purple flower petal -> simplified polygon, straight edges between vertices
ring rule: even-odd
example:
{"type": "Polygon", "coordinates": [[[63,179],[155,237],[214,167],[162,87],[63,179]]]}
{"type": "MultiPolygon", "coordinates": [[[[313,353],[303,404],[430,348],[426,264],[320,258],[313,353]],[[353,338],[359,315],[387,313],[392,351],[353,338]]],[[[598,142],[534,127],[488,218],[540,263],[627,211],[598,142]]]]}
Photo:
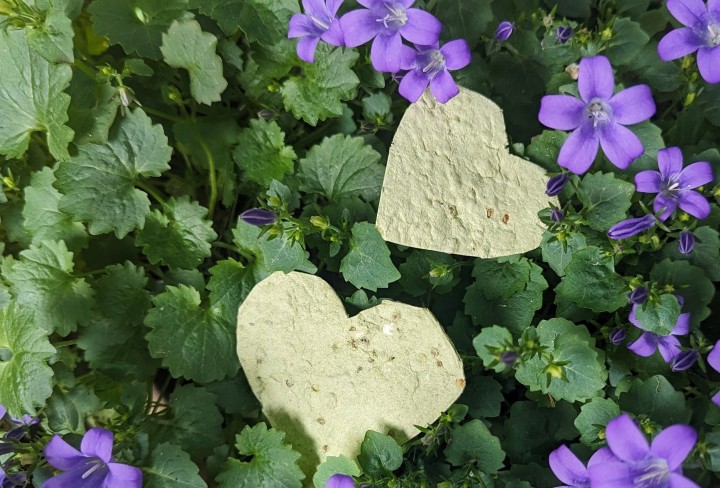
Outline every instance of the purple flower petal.
{"type": "Polygon", "coordinates": [[[2,405],[0,405],[0,420],[4,417],[7,411],[6,408],[2,405]]]}
{"type": "Polygon", "coordinates": [[[635,179],[636,191],[643,193],[656,193],[660,192],[661,174],[656,171],[649,170],[645,171],[641,171],[635,175],[635,179]]]}
{"type": "Polygon", "coordinates": [[[294,38],[306,36],[315,36],[319,35],[319,28],[307,15],[301,14],[294,14],[291,18],[289,22],[288,38],[294,38]]]}
{"type": "Polygon", "coordinates": [[[414,49],[408,46],[403,44],[401,48],[400,59],[401,66],[401,70],[411,70],[417,68],[417,64],[418,52],[414,49]]]}
{"type": "Polygon", "coordinates": [[[660,212],[663,209],[665,209],[658,217],[659,220],[664,221],[668,219],[676,209],[678,204],[677,200],[675,198],[667,196],[659,192],[654,200],[653,207],[653,211],[656,213],[660,212]]]}
{"type": "Polygon", "coordinates": [[[639,474],[637,469],[632,466],[617,459],[613,460],[612,459],[602,463],[598,463],[588,467],[589,474],[592,481],[592,488],[638,488],[634,481],[635,477],[639,474]]]}
{"type": "Polygon", "coordinates": [[[103,428],[97,427],[86,432],[81,442],[81,452],[87,456],[100,458],[102,460],[106,463],[110,461],[112,456],[113,434],[112,432],[103,428]]]}
{"type": "Polygon", "coordinates": [[[720,372],[720,340],[716,342],[716,343],[712,350],[709,353],[707,357],[707,362],[715,371],[720,372]]]}
{"type": "Polygon", "coordinates": [[[325,488],[354,488],[355,484],[353,478],[347,475],[335,474],[326,482],[325,488]]]}
{"type": "Polygon", "coordinates": [[[636,159],[644,153],[644,148],[641,141],[632,131],[621,125],[616,123],[610,123],[600,128],[600,144],[607,158],[616,166],[621,169],[626,169],[636,159]]]}
{"type": "Polygon", "coordinates": [[[444,104],[459,93],[459,89],[449,72],[443,71],[434,76],[430,81],[430,89],[432,94],[439,102],[444,104]]]}
{"type": "MultiPolygon", "coordinates": [[[[400,70],[402,38],[398,32],[391,34],[382,33],[375,38],[371,47],[371,58],[373,66],[377,71],[394,73],[400,70]]],[[[345,31],[346,37],[347,42],[347,34],[345,31]]]]}
{"type": "Polygon", "coordinates": [[[639,123],[648,119],[655,114],[656,108],[649,85],[637,85],[626,89],[614,95],[609,101],[609,103],[613,110],[613,117],[616,122],[620,124],[627,125],[639,123]]]}
{"type": "Polygon", "coordinates": [[[707,10],[702,0],[668,0],[666,5],[668,9],[675,18],[684,25],[688,27],[692,27],[701,22],[702,22],[706,15],[707,10]]]}
{"type": "Polygon", "coordinates": [[[442,25],[438,19],[428,12],[418,9],[408,9],[406,12],[407,18],[407,22],[399,31],[402,36],[409,41],[416,44],[427,45],[431,45],[437,42],[442,29],[442,25]]]}
{"type": "MultiPolygon", "coordinates": [[[[105,488],[105,482],[108,472],[107,468],[93,466],[93,461],[85,457],[86,462],[47,480],[42,484],[42,488],[105,488]]],[[[96,458],[95,463],[100,462],[96,458]]]]}
{"type": "Polygon", "coordinates": [[[326,12],[326,5],[324,0],[302,0],[302,4],[304,12],[308,15],[313,16],[318,16],[318,14],[324,16],[326,12]]]}
{"type": "Polygon", "coordinates": [[[362,6],[368,9],[376,8],[378,7],[382,7],[384,2],[384,0],[357,0],[358,3],[362,6]]]}
{"type": "Polygon", "coordinates": [[[589,483],[588,472],[585,466],[566,445],[562,445],[549,454],[549,464],[554,474],[559,480],[567,485],[574,486],[586,485],[589,483]]]}
{"type": "Polygon", "coordinates": [[[682,193],[679,199],[679,206],[682,210],[698,219],[703,219],[709,216],[711,209],[709,204],[705,197],[693,190],[689,190],[682,193]]]}
{"type": "Polygon", "coordinates": [[[357,47],[367,42],[384,30],[383,24],[377,21],[377,15],[370,10],[364,9],[359,9],[348,12],[340,18],[340,23],[346,46],[351,47],[357,47]]]}
{"type": "Polygon", "coordinates": [[[667,460],[670,471],[674,471],[681,467],[683,462],[693,449],[697,440],[697,434],[694,428],[687,425],[677,424],[666,428],[657,435],[653,440],[650,449],[653,455],[667,460]]]}
{"type": "Polygon", "coordinates": [[[650,447],[644,435],[640,430],[634,420],[628,414],[623,414],[610,421],[606,428],[606,436],[609,447],[614,455],[620,459],[627,462],[635,462],[644,459],[650,451],[650,447]]]}
{"type": "Polygon", "coordinates": [[[697,62],[700,73],[705,81],[712,84],[720,83],[720,46],[710,48],[704,47],[699,49],[697,56],[697,62]]]}
{"type": "Polygon", "coordinates": [[[629,344],[628,343],[628,348],[636,354],[642,357],[650,357],[657,349],[657,335],[648,332],[644,332],[637,340],[629,344]]]}
{"type": "Polygon", "coordinates": [[[657,158],[660,171],[662,175],[667,176],[681,171],[683,166],[683,156],[681,150],[677,147],[668,147],[659,150],[657,158]]]}
{"type": "Polygon", "coordinates": [[[401,96],[402,96],[412,103],[415,103],[422,95],[429,83],[429,77],[418,68],[407,73],[401,80],[398,90],[401,96]]]}
{"type": "Polygon", "coordinates": [[[600,141],[598,135],[593,129],[591,124],[583,124],[571,133],[561,148],[558,157],[558,164],[576,174],[584,174],[592,165],[596,157],[600,141]]]}
{"type": "Polygon", "coordinates": [[[44,453],[47,460],[53,467],[63,470],[67,470],[84,463],[87,458],[79,451],[62,439],[59,435],[55,435],[48,443],[45,447],[44,453]]]}
{"type": "Polygon", "coordinates": [[[690,330],[690,313],[681,313],[671,333],[672,335],[676,336],[680,336],[687,335],[690,330]]]}
{"type": "Polygon", "coordinates": [[[634,236],[651,228],[656,224],[656,218],[652,215],[646,215],[642,217],[627,219],[619,222],[610,228],[607,233],[608,237],[615,240],[628,238],[634,236]]]}
{"type": "Polygon", "coordinates": [[[670,473],[670,481],[669,488],[701,488],[697,484],[685,477],[678,473],[670,473]]]}
{"type": "Polygon", "coordinates": [[[565,95],[547,95],[542,98],[538,118],[541,123],[546,126],[554,129],[563,130],[573,130],[579,127],[585,121],[585,103],[581,100],[571,96],[565,95]]]}
{"type": "Polygon", "coordinates": [[[334,19],[329,28],[326,32],[321,35],[320,39],[329,44],[335,46],[345,46],[344,35],[340,25],[339,19],[334,19]]]}
{"type": "Polygon", "coordinates": [[[580,61],[578,85],[580,95],[585,102],[589,102],[595,98],[608,99],[612,97],[614,86],[614,79],[611,65],[608,59],[604,56],[585,57],[580,61]]]}
{"type": "Polygon", "coordinates": [[[300,39],[296,47],[296,51],[300,59],[306,62],[310,63],[314,63],[314,55],[318,44],[321,38],[308,36],[300,39]]]}
{"type": "Polygon", "coordinates": [[[666,336],[658,336],[657,339],[658,345],[658,349],[665,362],[669,363],[681,352],[679,339],[672,335],[666,336]]]}
{"type": "Polygon", "coordinates": [[[601,448],[592,455],[588,462],[588,468],[596,464],[602,463],[607,461],[616,460],[617,459],[612,452],[608,447],[601,448]]]}
{"type": "Polygon", "coordinates": [[[708,0],[707,3],[707,10],[716,18],[720,18],[720,0],[708,0]]]}
{"type": "Polygon", "coordinates": [[[699,162],[688,165],[680,173],[678,182],[681,189],[693,189],[712,182],[714,179],[714,174],[711,165],[706,162],[699,162]]]}
{"type": "Polygon", "coordinates": [[[335,16],[337,13],[344,0],[327,0],[327,9],[331,15],[335,16]]]}
{"type": "Polygon", "coordinates": [[[106,488],[142,488],[142,471],[136,467],[119,463],[108,463],[109,473],[106,478],[106,488]]]}
{"type": "Polygon", "coordinates": [[[711,399],[711,401],[717,405],[719,408],[720,406],[720,392],[717,392],[711,399]]]}
{"type": "Polygon", "coordinates": [[[665,35],[660,41],[658,48],[658,55],[662,61],[670,61],[681,58],[694,52],[704,45],[702,41],[692,29],[688,28],[680,28],[672,31],[665,35]]]}
{"type": "Polygon", "coordinates": [[[456,39],[445,44],[440,48],[440,52],[445,56],[446,62],[446,68],[449,70],[457,70],[465,67],[471,62],[471,53],[468,43],[463,39],[456,39]]]}

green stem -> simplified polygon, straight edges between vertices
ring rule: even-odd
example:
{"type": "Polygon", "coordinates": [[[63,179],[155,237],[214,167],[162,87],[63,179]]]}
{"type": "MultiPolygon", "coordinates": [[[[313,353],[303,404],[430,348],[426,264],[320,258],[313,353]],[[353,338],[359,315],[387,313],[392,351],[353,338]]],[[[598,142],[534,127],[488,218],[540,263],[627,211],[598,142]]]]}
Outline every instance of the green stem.
{"type": "Polygon", "coordinates": [[[207,159],[209,170],[210,196],[208,207],[208,215],[210,220],[212,220],[217,199],[218,190],[217,183],[217,179],[215,167],[215,162],[211,152],[205,143],[200,142],[207,159]]]}
{"type": "Polygon", "coordinates": [[[76,58],[74,64],[74,65],[89,77],[93,79],[94,79],[96,75],[93,67],[86,63],[82,60],[78,58],[76,58]]]}
{"type": "Polygon", "coordinates": [[[147,106],[143,106],[143,110],[147,113],[173,122],[184,122],[185,120],[184,118],[180,117],[157,110],[147,106]]]}
{"type": "Polygon", "coordinates": [[[150,195],[159,203],[164,206],[165,204],[165,200],[154,188],[142,181],[135,181],[135,185],[150,195]]]}

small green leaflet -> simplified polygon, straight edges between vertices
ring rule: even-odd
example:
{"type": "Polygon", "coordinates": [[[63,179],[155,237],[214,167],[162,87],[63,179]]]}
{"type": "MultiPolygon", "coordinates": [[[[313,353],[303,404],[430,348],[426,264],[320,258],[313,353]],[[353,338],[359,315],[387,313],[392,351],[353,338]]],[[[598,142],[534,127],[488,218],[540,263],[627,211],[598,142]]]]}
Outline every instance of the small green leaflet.
{"type": "Polygon", "coordinates": [[[9,283],[11,293],[18,304],[25,306],[34,312],[35,324],[48,332],[55,332],[62,336],[66,336],[77,329],[79,323],[86,323],[91,319],[94,302],[94,293],[89,284],[82,278],[77,278],[72,274],[74,266],[73,253],[69,252],[64,242],[46,241],[36,247],[32,246],[21,253],[19,261],[7,256],[2,265],[2,275],[9,283]]]}
{"type": "Polygon", "coordinates": [[[211,276],[207,285],[210,301],[213,307],[218,307],[221,313],[228,321],[232,322],[236,320],[238,308],[245,299],[257,281],[252,267],[245,267],[239,262],[230,258],[219,262],[209,270],[211,276]]]}
{"type": "Polygon", "coordinates": [[[38,55],[29,47],[24,30],[12,29],[1,29],[0,34],[0,119],[0,153],[10,158],[20,158],[27,151],[32,133],[38,131],[46,132],[49,151],[57,159],[66,159],[68,155],[67,146],[73,138],[74,133],[66,124],[68,120],[67,111],[71,100],[69,96],[63,92],[69,85],[72,75],[72,71],[69,65],[50,63],[38,55]],[[32,89],[28,89],[28,80],[32,80],[32,89]]]}
{"type": "Polygon", "coordinates": [[[453,428],[448,446],[444,452],[446,459],[454,466],[464,466],[470,463],[477,463],[478,468],[484,473],[493,474],[502,468],[505,457],[505,453],[501,447],[500,440],[491,433],[486,425],[480,420],[472,420],[464,425],[453,428]]]}
{"type": "Polygon", "coordinates": [[[635,185],[617,178],[613,174],[589,173],[582,180],[579,186],[578,196],[584,206],[587,222],[590,227],[599,231],[606,231],[614,224],[626,218],[626,213],[631,205],[631,198],[635,190],[635,185]]]}
{"type": "Polygon", "coordinates": [[[315,126],[317,122],[332,117],[340,117],[343,113],[342,101],[352,98],[360,81],[352,69],[359,56],[355,50],[340,48],[334,48],[323,43],[318,47],[315,58],[315,63],[303,65],[305,75],[290,77],[283,86],[282,92],[285,108],[298,118],[301,118],[310,125],[315,126]]]}
{"type": "Polygon", "coordinates": [[[90,387],[79,383],[70,389],[64,388],[55,389],[46,406],[49,428],[56,432],[61,431],[68,431],[83,434],[86,430],[86,426],[85,422],[88,416],[102,408],[103,404],[99,398],[90,387]]]}
{"type": "Polygon", "coordinates": [[[624,279],[614,271],[614,265],[613,258],[604,254],[598,247],[590,246],[575,253],[570,262],[565,267],[565,275],[560,283],[556,288],[556,304],[563,300],[570,300],[581,307],[590,309],[596,312],[613,312],[626,304],[625,292],[627,287],[624,279]]]}
{"type": "Polygon", "coordinates": [[[242,170],[246,178],[267,188],[273,180],[282,180],[284,175],[293,171],[296,154],[291,146],[285,145],[285,135],[281,129],[275,121],[266,121],[259,119],[250,120],[250,127],[243,129],[240,133],[238,144],[233,154],[235,162],[242,170]]]}
{"type": "Polygon", "coordinates": [[[328,456],[326,460],[319,465],[315,474],[313,477],[313,483],[315,488],[325,488],[327,482],[334,474],[343,474],[351,476],[359,476],[361,473],[355,461],[343,455],[337,456],[328,456]]]}
{"type": "Polygon", "coordinates": [[[59,205],[59,209],[88,224],[89,233],[95,235],[113,231],[118,238],[122,238],[136,228],[142,228],[150,206],[146,193],[134,187],[138,184],[143,184],[144,178],[158,176],[167,169],[172,151],[161,125],[153,125],[149,117],[139,108],[117,121],[106,144],[87,143],[78,146],[78,154],[58,165],[55,171],[56,180],[55,185],[63,194],[59,205]]]}
{"type": "Polygon", "coordinates": [[[186,452],[176,445],[169,443],[161,443],[152,452],[149,466],[144,468],[144,483],[146,488],[207,488],[207,485],[199,475],[199,469],[186,452]]]}
{"type": "Polygon", "coordinates": [[[361,445],[361,451],[358,460],[364,471],[366,473],[373,477],[380,478],[396,470],[402,465],[403,457],[402,449],[392,437],[381,433],[370,430],[366,432],[364,439],[361,445]]]}
{"type": "Polygon", "coordinates": [[[593,448],[598,447],[604,443],[604,437],[599,436],[601,432],[610,421],[621,414],[620,409],[613,399],[594,398],[580,408],[580,412],[574,422],[575,426],[581,434],[581,442],[586,445],[593,448]]]}
{"type": "Polygon", "coordinates": [[[172,439],[193,457],[200,457],[205,453],[222,444],[225,440],[222,426],[223,422],[223,417],[216,405],[216,396],[203,387],[199,387],[192,384],[185,384],[172,392],[170,405],[173,416],[173,422],[174,428],[169,433],[172,439]]]}
{"type": "Polygon", "coordinates": [[[338,201],[344,198],[355,196],[360,196],[369,201],[376,201],[379,197],[384,174],[384,167],[380,162],[381,155],[359,137],[352,137],[338,134],[329,138],[324,139],[322,143],[311,148],[306,157],[299,162],[299,173],[302,183],[300,189],[305,192],[321,194],[331,201],[338,201]]]}
{"type": "Polygon", "coordinates": [[[5,308],[0,308],[0,353],[2,357],[0,364],[0,396],[3,405],[13,417],[21,417],[25,414],[35,414],[35,407],[42,407],[52,392],[52,380],[53,372],[46,360],[56,352],[48,340],[46,331],[35,324],[30,310],[25,310],[16,304],[11,304],[5,308]]]}
{"type": "Polygon", "coordinates": [[[246,425],[240,434],[236,435],[236,447],[240,455],[244,457],[250,456],[250,461],[243,461],[230,457],[226,463],[222,471],[216,478],[219,484],[219,488],[301,488],[305,476],[296,463],[301,455],[283,442],[285,433],[272,429],[268,429],[264,423],[259,423],[252,427],[246,425]]]}
{"type": "Polygon", "coordinates": [[[28,45],[49,62],[54,63],[74,63],[73,42],[74,33],[71,21],[62,10],[51,8],[45,12],[45,18],[43,23],[27,31],[27,37],[28,45]]]}
{"type": "Polygon", "coordinates": [[[676,297],[672,294],[663,294],[656,300],[650,299],[645,304],[635,307],[634,312],[634,316],[642,329],[661,336],[666,336],[670,334],[674,328],[680,315],[681,309],[680,305],[676,297]]]}
{"type": "Polygon", "coordinates": [[[677,423],[685,423],[689,421],[693,412],[687,407],[684,394],[676,390],[670,382],[662,375],[656,375],[644,380],[637,377],[632,378],[632,384],[629,389],[619,397],[619,406],[622,411],[644,416],[661,425],[669,425],[677,423]]]}
{"type": "Polygon", "coordinates": [[[167,33],[162,35],[162,45],[160,49],[167,64],[175,68],[183,68],[187,70],[190,76],[190,89],[193,96],[198,102],[209,105],[221,99],[221,94],[227,86],[227,82],[224,78],[222,60],[216,53],[217,38],[213,35],[202,31],[200,24],[196,20],[181,22],[173,22],[167,33]]]}
{"type": "Polygon", "coordinates": [[[396,281],[400,278],[400,274],[390,258],[390,252],[385,242],[373,224],[366,222],[360,222],[353,225],[352,230],[352,236],[350,240],[350,250],[341,262],[340,271],[345,279],[357,287],[375,291],[379,288],[387,288],[390,283],[396,281]]]}
{"type": "Polygon", "coordinates": [[[203,383],[222,379],[229,375],[234,375],[239,366],[235,350],[235,324],[226,320],[214,309],[205,310],[200,306],[201,300],[198,291],[183,284],[178,287],[170,286],[166,291],[153,299],[154,305],[145,319],[145,324],[152,329],[147,335],[151,356],[162,359],[164,366],[168,367],[174,377],[183,377],[203,383]]]}

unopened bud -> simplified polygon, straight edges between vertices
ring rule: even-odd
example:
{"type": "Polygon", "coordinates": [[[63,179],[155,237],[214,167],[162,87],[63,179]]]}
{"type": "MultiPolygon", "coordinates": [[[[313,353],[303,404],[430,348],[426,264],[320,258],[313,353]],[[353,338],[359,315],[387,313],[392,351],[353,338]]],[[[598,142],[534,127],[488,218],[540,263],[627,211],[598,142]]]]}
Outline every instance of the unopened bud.
{"type": "Polygon", "coordinates": [[[678,243],[678,250],[681,254],[688,255],[692,253],[695,245],[695,238],[693,233],[689,231],[683,231],[680,235],[678,243]]]}
{"type": "Polygon", "coordinates": [[[673,358],[670,364],[672,372],[684,371],[688,369],[694,365],[698,360],[700,356],[699,352],[693,349],[683,351],[673,358]]]}
{"type": "Polygon", "coordinates": [[[636,305],[642,305],[648,299],[649,295],[649,291],[646,287],[642,286],[638,286],[629,293],[627,298],[629,303],[636,305]]]}
{"type": "Polygon", "coordinates": [[[314,226],[324,230],[328,228],[329,227],[329,223],[326,217],[316,215],[311,217],[310,218],[310,223],[314,226]]]}
{"type": "Polygon", "coordinates": [[[258,226],[273,224],[277,221],[277,215],[273,212],[264,209],[258,208],[255,208],[247,210],[240,215],[240,219],[247,223],[251,225],[258,226]]]}
{"type": "Polygon", "coordinates": [[[610,342],[615,345],[619,345],[625,339],[626,333],[624,329],[618,327],[618,328],[613,329],[610,334],[609,337],[610,342]]]}

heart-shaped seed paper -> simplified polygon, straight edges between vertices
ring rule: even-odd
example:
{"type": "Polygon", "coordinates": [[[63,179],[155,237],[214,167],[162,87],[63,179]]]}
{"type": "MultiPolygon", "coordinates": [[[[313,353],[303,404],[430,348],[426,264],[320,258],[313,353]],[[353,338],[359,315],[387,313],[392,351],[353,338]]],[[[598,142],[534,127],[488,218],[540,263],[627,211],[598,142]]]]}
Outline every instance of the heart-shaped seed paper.
{"type": "Polygon", "coordinates": [[[412,247],[476,257],[487,258],[523,253],[539,247],[545,227],[536,214],[558,200],[544,194],[547,178],[543,169],[526,160],[510,154],[503,116],[500,108],[490,100],[477,93],[461,88],[460,93],[444,105],[437,102],[428,92],[405,112],[390,148],[380,201],[376,225],[385,240],[412,247]]]}
{"type": "Polygon", "coordinates": [[[263,412],[274,427],[286,433],[286,439],[302,454],[301,467],[310,478],[316,466],[330,455],[357,456],[367,429],[391,434],[399,442],[404,442],[420,432],[413,425],[429,425],[458,398],[465,384],[462,362],[442,328],[429,310],[391,301],[385,301],[350,318],[332,287],[319,277],[295,272],[287,274],[276,272],[255,286],[238,310],[237,349],[240,362],[254,393],[262,405],[263,412]]]}

